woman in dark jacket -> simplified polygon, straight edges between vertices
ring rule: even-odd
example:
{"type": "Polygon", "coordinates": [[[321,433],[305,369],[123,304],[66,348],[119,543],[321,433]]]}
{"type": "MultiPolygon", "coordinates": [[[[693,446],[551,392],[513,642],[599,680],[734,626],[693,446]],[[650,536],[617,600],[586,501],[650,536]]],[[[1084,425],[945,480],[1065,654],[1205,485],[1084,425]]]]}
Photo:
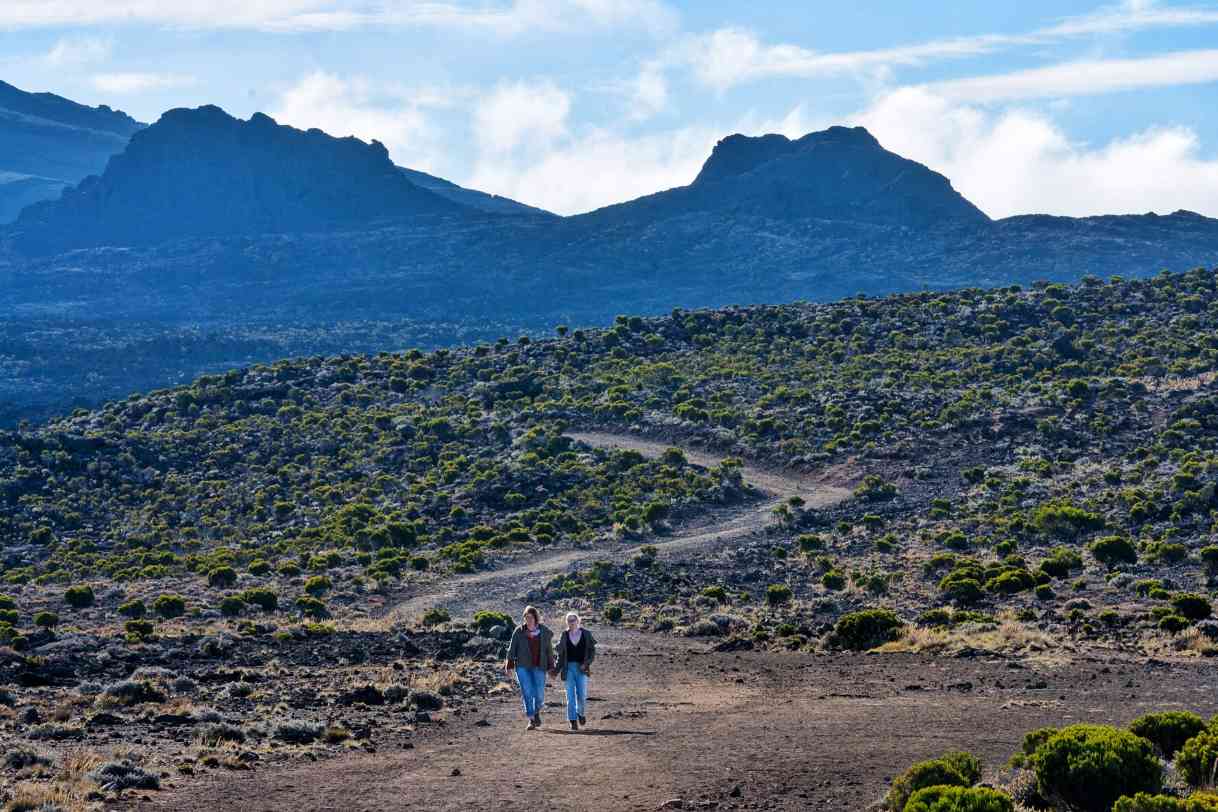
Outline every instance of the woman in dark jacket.
{"type": "Polygon", "coordinates": [[[534,606],[527,606],[523,612],[522,623],[514,630],[509,645],[505,669],[510,676],[514,671],[520,684],[525,714],[530,719],[527,730],[538,729],[542,724],[540,712],[544,704],[545,675],[554,667],[552,631],[542,623],[539,611],[534,606]]]}
{"type": "Polygon", "coordinates": [[[580,617],[575,613],[570,611],[566,616],[567,628],[563,631],[558,646],[557,671],[566,683],[567,717],[572,730],[576,730],[587,724],[586,714],[587,687],[595,652],[596,642],[589,630],[582,628],[580,617]]]}

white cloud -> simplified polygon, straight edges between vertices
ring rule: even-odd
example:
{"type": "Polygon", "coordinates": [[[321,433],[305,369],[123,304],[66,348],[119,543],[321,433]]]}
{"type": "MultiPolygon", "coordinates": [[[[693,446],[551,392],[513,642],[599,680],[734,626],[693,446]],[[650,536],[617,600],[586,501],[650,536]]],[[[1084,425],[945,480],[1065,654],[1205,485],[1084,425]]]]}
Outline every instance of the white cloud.
{"type": "Polygon", "coordinates": [[[303,77],[294,85],[283,92],[268,114],[279,122],[303,129],[317,128],[337,137],[352,135],[366,141],[378,140],[383,143],[396,163],[425,171],[434,170],[438,133],[427,120],[426,109],[450,106],[462,92],[457,90],[447,93],[434,89],[412,89],[379,84],[363,77],[344,78],[324,71],[317,71],[303,77]]]}
{"type": "Polygon", "coordinates": [[[112,94],[126,94],[187,87],[197,84],[197,78],[183,75],[133,72],[105,73],[92,76],[90,82],[99,91],[112,94]]]}
{"type": "Polygon", "coordinates": [[[335,31],[379,27],[438,27],[480,30],[504,36],[536,31],[572,30],[587,27],[638,27],[656,34],[668,33],[676,25],[677,13],[661,0],[517,0],[495,3],[434,2],[430,0],[387,0],[371,3],[366,0],[210,0],[205,3],[169,2],[154,0],[7,0],[0,7],[0,29],[109,24],[144,24],[212,29],[249,29],[291,31],[335,31]]]}
{"type": "Polygon", "coordinates": [[[519,82],[503,84],[477,104],[474,114],[474,123],[476,136],[483,151],[496,156],[508,154],[523,145],[534,151],[544,149],[567,133],[567,117],[570,111],[570,96],[551,81],[543,80],[535,83],[519,82]]]}
{"type": "Polygon", "coordinates": [[[976,56],[1019,47],[1037,46],[1084,36],[1170,27],[1190,27],[1218,24],[1218,10],[1165,7],[1137,1],[1084,16],[1067,18],[1051,25],[1020,34],[983,33],[977,35],[940,39],[888,48],[834,52],[817,51],[793,44],[769,44],[747,29],[728,27],[687,38],[663,57],[667,65],[688,67],[703,84],[722,91],[745,83],[776,77],[812,78],[845,75],[885,75],[894,68],[924,65],[930,62],[976,56]]]}
{"type": "Polygon", "coordinates": [[[930,87],[938,95],[956,100],[993,101],[1090,95],[1143,88],[1202,83],[1218,81],[1218,50],[1199,50],[1164,54],[1143,58],[1076,61],[998,75],[971,77],[936,83],[930,87]]]}
{"type": "Polygon", "coordinates": [[[629,88],[631,100],[631,117],[637,121],[645,120],[665,110],[668,104],[668,82],[663,72],[656,65],[648,65],[641,70],[629,88]]]}
{"type": "Polygon", "coordinates": [[[43,62],[48,66],[54,68],[62,68],[99,62],[108,59],[113,50],[113,40],[105,37],[83,36],[67,36],[59,39],[43,57],[43,62]]]}
{"type": "Polygon", "coordinates": [[[622,134],[601,130],[590,131],[548,150],[510,160],[487,156],[480,161],[466,185],[507,196],[563,214],[574,214],[690,183],[723,132],[709,127],[691,127],[662,133],[632,138],[622,134]]]}
{"type": "Polygon", "coordinates": [[[927,88],[904,88],[886,95],[856,117],[854,123],[865,125],[886,148],[925,164],[947,176],[960,192],[995,218],[1032,212],[1079,216],[1107,213],[1171,212],[1182,208],[1218,216],[1218,160],[1203,158],[1199,136],[1185,127],[1156,127],[1096,145],[1071,141],[1059,124],[1043,112],[1019,107],[995,110],[964,104],[937,95],[927,88]]]}

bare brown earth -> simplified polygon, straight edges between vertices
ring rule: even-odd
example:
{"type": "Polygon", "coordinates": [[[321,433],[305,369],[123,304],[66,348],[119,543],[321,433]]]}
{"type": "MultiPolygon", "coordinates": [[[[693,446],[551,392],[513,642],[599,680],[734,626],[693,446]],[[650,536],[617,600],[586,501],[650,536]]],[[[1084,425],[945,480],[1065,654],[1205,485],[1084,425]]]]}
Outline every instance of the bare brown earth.
{"type": "MultiPolygon", "coordinates": [[[[1120,654],[1083,656],[1055,665],[997,658],[944,658],[907,654],[871,655],[712,651],[707,645],[669,636],[597,627],[601,648],[592,684],[588,727],[575,734],[566,729],[560,682],[548,690],[546,727],[527,733],[515,692],[506,684],[476,713],[440,718],[415,737],[413,749],[360,753],[302,766],[271,766],[248,773],[216,773],[189,783],[175,779],[136,808],[194,811],[239,809],[243,812],[425,810],[640,810],[668,808],[863,810],[880,800],[891,778],[913,762],[952,749],[968,749],[986,760],[993,781],[1028,729],[1080,721],[1122,723],[1151,710],[1188,709],[1208,715],[1218,710],[1213,667],[1195,660],[1164,662],[1120,654]]],[[[574,551],[502,570],[465,576],[410,599],[391,613],[403,621],[433,605],[447,606],[457,617],[487,606],[517,609],[523,591],[592,554],[574,551]]],[[[725,544],[760,528],[776,500],[798,493],[812,504],[828,505],[849,493],[835,483],[750,469],[744,475],[773,498],[657,544],[662,554],[725,544]]],[[[662,445],[602,435],[577,435],[600,446],[628,444],[646,453],[660,453],[662,445]]],[[[718,458],[686,452],[697,464],[715,464],[718,458]]],[[[633,553],[625,544],[615,558],[633,553]]]]}

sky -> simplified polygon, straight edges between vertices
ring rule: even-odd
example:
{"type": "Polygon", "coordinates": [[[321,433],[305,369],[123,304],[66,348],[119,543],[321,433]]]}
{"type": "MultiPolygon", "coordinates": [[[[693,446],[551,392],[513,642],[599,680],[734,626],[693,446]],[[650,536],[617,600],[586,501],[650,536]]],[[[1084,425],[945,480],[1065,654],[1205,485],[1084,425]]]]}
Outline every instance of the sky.
{"type": "Polygon", "coordinates": [[[732,133],[800,135],[835,124],[865,125],[885,147],[932,167],[991,216],[1192,211],[1218,218],[1218,0],[1190,4],[1131,0],[1104,5],[1070,0],[976,3],[888,0],[765,2],[638,0],[3,0],[0,4],[0,78],[27,90],[54,92],[87,104],[110,104],[150,123],[168,108],[216,104],[244,119],[261,110],[282,123],[383,142],[396,163],[568,215],[691,182],[717,140],[732,133]]]}

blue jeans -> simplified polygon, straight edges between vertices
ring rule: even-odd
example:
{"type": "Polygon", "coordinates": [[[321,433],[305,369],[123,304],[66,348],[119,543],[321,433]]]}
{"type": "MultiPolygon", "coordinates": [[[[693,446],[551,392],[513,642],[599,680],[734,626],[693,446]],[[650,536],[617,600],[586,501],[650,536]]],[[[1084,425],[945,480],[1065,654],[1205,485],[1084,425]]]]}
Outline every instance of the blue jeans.
{"type": "Polygon", "coordinates": [[[521,690],[525,715],[530,718],[540,713],[544,703],[544,694],[546,674],[546,669],[517,666],[516,672],[521,690]]]}
{"type": "Polygon", "coordinates": [[[589,676],[581,670],[580,664],[568,662],[566,677],[567,717],[570,722],[586,715],[587,688],[589,676]]]}

